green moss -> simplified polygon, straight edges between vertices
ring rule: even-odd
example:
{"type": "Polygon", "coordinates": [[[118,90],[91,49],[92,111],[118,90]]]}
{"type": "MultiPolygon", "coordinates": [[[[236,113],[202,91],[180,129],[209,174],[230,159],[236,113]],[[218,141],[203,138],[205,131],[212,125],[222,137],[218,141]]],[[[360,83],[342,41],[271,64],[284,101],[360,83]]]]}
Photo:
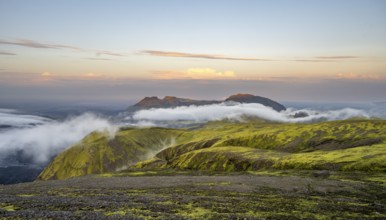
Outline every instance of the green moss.
{"type": "Polygon", "coordinates": [[[157,152],[165,148],[172,143],[175,137],[179,135],[182,131],[173,129],[159,128],[149,128],[145,129],[134,129],[122,130],[116,135],[114,139],[110,139],[103,133],[94,132],[87,136],[81,141],[58,155],[54,159],[43,171],[39,176],[40,180],[57,179],[62,179],[90,174],[97,174],[115,171],[132,164],[151,157],[157,152]]]}
{"type": "Polygon", "coordinates": [[[201,186],[224,186],[231,185],[231,182],[201,182],[203,183],[198,183],[194,185],[201,186]]]}
{"type": "Polygon", "coordinates": [[[178,214],[182,217],[192,219],[211,219],[213,214],[213,213],[211,210],[196,206],[192,203],[188,203],[188,204],[184,206],[177,210],[176,210],[178,214]]]}
{"type": "Polygon", "coordinates": [[[378,144],[377,145],[352,148],[332,151],[317,151],[306,153],[291,154],[283,157],[273,165],[274,168],[283,169],[288,169],[292,168],[299,169],[317,169],[340,170],[346,171],[349,170],[378,171],[386,171],[386,143],[378,144]]]}
{"type": "Polygon", "coordinates": [[[19,194],[16,196],[23,197],[31,197],[37,195],[35,194],[19,194]]]}
{"type": "MultiPolygon", "coordinates": [[[[201,170],[230,172],[237,171],[255,171],[269,169],[285,170],[290,169],[319,169],[349,171],[371,171],[382,172],[386,171],[386,120],[374,120],[357,119],[339,121],[305,124],[274,123],[257,120],[252,120],[245,122],[235,122],[225,121],[209,122],[203,127],[192,130],[182,129],[169,129],[165,128],[121,129],[112,140],[105,135],[94,131],[80,142],[58,155],[40,175],[38,179],[60,179],[91,174],[109,173],[103,177],[117,176],[122,174],[109,174],[129,167],[146,171],[163,169],[201,170]]],[[[151,173],[141,173],[137,171],[121,175],[154,175],[151,173]]]]}
{"type": "Polygon", "coordinates": [[[250,123],[234,123],[230,124],[210,123],[204,128],[190,133],[183,133],[182,136],[189,136],[189,138],[183,137],[175,146],[166,150],[156,158],[140,163],[136,168],[165,168],[170,167],[184,169],[191,169],[221,171],[232,171],[255,170],[270,168],[283,169],[313,169],[346,170],[385,171],[385,153],[386,127],[386,122],[381,120],[368,120],[358,119],[354,120],[339,121],[310,124],[250,123]],[[216,137],[216,142],[208,147],[201,147],[205,140],[212,140],[216,137]],[[188,140],[188,144],[182,144],[188,140]]]}
{"type": "Polygon", "coordinates": [[[17,207],[11,204],[1,203],[0,204],[0,209],[2,209],[9,212],[13,212],[17,210],[17,207]]]}
{"type": "Polygon", "coordinates": [[[126,215],[126,211],[121,210],[117,211],[105,212],[104,214],[107,216],[117,215],[122,216],[126,215]]]}
{"type": "Polygon", "coordinates": [[[139,171],[135,172],[130,172],[126,174],[129,176],[145,176],[157,174],[157,172],[153,171],[139,171]]]}

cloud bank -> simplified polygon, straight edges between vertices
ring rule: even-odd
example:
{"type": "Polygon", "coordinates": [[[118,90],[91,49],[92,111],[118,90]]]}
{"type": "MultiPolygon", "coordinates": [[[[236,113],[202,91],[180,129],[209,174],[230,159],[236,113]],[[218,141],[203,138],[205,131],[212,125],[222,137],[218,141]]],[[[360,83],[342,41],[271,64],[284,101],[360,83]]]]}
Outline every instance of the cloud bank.
{"type": "MultiPolygon", "coordinates": [[[[41,122],[45,121],[44,124],[31,127],[7,130],[0,133],[0,160],[12,155],[21,154],[22,159],[37,164],[44,164],[48,162],[50,158],[83,138],[86,135],[96,130],[106,132],[110,135],[114,135],[117,127],[113,125],[107,120],[90,113],[85,113],[85,114],[63,121],[51,121],[41,118],[41,122]]],[[[19,118],[19,115],[14,115],[14,119],[10,120],[10,115],[6,116],[8,121],[20,122],[15,118],[19,118]]],[[[30,119],[22,118],[23,123],[30,119]]],[[[0,118],[4,118],[1,115],[0,118]]]]}
{"type": "Polygon", "coordinates": [[[18,128],[32,127],[36,125],[48,123],[52,120],[50,119],[38,116],[32,115],[17,114],[18,112],[14,110],[10,109],[0,109],[0,126],[7,127],[20,127],[18,128]]]}
{"type": "Polygon", "coordinates": [[[252,116],[272,121],[283,122],[309,122],[319,120],[341,120],[353,117],[370,117],[365,111],[350,108],[328,111],[319,111],[306,109],[300,110],[289,109],[285,111],[279,112],[260,104],[250,103],[251,104],[229,103],[220,103],[222,104],[217,104],[201,106],[185,106],[174,108],[164,108],[144,110],[137,111],[132,117],[132,119],[140,121],[179,121],[177,120],[188,121],[201,122],[226,119],[237,120],[242,120],[242,116],[252,116]],[[298,118],[292,117],[298,112],[306,113],[307,117],[298,118]]]}

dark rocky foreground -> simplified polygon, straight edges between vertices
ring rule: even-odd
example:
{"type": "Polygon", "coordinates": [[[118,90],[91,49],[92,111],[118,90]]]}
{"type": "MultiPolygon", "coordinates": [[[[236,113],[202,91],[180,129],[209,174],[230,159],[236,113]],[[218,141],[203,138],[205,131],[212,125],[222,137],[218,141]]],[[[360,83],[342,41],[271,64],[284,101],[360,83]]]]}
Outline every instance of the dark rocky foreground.
{"type": "Polygon", "coordinates": [[[307,175],[299,176],[282,176],[242,174],[223,176],[178,175],[162,176],[124,176],[118,177],[92,176],[56,181],[44,181],[0,186],[0,219],[171,219],[329,219],[333,218],[354,219],[386,219],[386,185],[381,182],[354,180],[344,180],[333,176],[325,177],[307,175]]]}

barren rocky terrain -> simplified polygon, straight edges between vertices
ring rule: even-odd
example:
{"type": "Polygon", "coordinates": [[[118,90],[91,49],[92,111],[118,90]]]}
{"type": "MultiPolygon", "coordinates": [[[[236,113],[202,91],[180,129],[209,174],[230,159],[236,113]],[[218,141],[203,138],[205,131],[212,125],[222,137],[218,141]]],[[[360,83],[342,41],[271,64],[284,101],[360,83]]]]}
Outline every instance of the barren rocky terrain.
{"type": "Polygon", "coordinates": [[[94,175],[61,180],[46,181],[0,186],[0,219],[334,219],[386,219],[386,187],[383,174],[366,175],[366,179],[361,173],[330,173],[323,175],[308,172],[295,174],[291,173],[227,173],[229,175],[208,173],[181,173],[175,172],[165,173],[161,176],[153,172],[128,172],[117,175],[94,175]]]}

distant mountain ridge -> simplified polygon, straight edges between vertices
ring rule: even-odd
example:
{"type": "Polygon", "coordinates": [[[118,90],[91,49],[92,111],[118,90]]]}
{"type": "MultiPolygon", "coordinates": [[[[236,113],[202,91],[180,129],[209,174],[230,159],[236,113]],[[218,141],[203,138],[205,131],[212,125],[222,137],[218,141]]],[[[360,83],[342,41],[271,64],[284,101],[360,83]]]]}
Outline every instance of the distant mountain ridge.
{"type": "Polygon", "coordinates": [[[182,106],[197,105],[204,105],[220,103],[222,102],[213,100],[212,101],[204,100],[196,100],[184,98],[180,98],[172,96],[166,96],[162,99],[157,98],[159,97],[154,96],[152,97],[146,97],[134,105],[132,106],[143,109],[152,108],[166,108],[182,106]]]}
{"type": "Polygon", "coordinates": [[[287,108],[283,105],[277,102],[265,97],[257,96],[249,94],[235,94],[237,95],[233,95],[227,98],[225,101],[232,101],[242,103],[259,103],[266,106],[270,107],[277,111],[287,110],[285,109],[287,108]]]}
{"type": "Polygon", "coordinates": [[[143,109],[158,108],[170,108],[182,106],[196,105],[197,106],[203,105],[216,104],[230,101],[244,103],[258,103],[272,108],[277,111],[287,110],[285,106],[279,103],[268,98],[253,95],[249,94],[236,94],[232,95],[224,100],[197,100],[184,98],[180,98],[172,96],[166,96],[162,99],[158,98],[157,96],[147,97],[144,98],[140,101],[134,105],[128,108],[129,111],[134,111],[143,109]]]}

